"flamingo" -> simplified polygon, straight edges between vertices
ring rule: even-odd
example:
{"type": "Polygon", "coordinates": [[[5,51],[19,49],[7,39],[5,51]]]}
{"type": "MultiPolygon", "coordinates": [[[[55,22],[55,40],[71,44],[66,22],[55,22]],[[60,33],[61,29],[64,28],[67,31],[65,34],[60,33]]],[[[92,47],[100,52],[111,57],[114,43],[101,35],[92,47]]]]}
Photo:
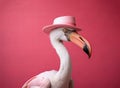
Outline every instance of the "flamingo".
{"type": "Polygon", "coordinates": [[[50,41],[52,45],[59,57],[60,61],[60,66],[58,71],[54,70],[48,71],[46,71],[35,76],[28,80],[22,87],[23,88],[73,88],[73,81],[71,77],[71,70],[72,72],[71,66],[72,68],[71,64],[71,61],[70,56],[66,48],[63,43],[63,41],[73,42],[73,43],[78,45],[78,47],[82,48],[85,53],[90,57],[91,57],[91,48],[90,44],[84,37],[77,33],[77,31],[75,29],[69,28],[60,27],[50,31],[49,35],[50,39],[50,41]]]}

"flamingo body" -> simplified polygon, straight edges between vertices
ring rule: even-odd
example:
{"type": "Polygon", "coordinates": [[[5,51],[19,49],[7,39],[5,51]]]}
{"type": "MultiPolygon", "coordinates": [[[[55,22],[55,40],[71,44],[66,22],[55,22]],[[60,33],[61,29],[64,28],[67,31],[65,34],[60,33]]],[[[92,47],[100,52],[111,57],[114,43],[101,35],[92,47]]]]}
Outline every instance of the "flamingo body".
{"type": "Polygon", "coordinates": [[[57,29],[52,31],[50,34],[51,43],[55,49],[57,53],[60,58],[60,67],[58,71],[54,70],[48,71],[44,71],[46,72],[41,73],[27,81],[23,86],[22,88],[72,88],[73,84],[72,86],[71,75],[71,65],[70,58],[68,52],[61,41],[58,40],[62,40],[67,41],[67,38],[65,37],[63,32],[61,28],[59,28],[57,29]],[[45,82],[43,80],[44,78],[45,82]]]}
{"type": "Polygon", "coordinates": [[[80,47],[87,53],[90,58],[91,54],[91,47],[89,43],[85,38],[80,35],[75,31],[73,30],[75,29],[65,28],[56,28],[56,29],[51,31],[49,35],[50,35],[50,40],[53,47],[56,51],[57,55],[58,54],[60,61],[60,66],[58,71],[53,70],[49,71],[46,71],[37,75],[30,79],[24,84],[22,88],[73,88],[73,81],[71,79],[71,73],[72,69],[70,56],[67,50],[63,44],[63,41],[70,41],[76,44],[80,47]]]}

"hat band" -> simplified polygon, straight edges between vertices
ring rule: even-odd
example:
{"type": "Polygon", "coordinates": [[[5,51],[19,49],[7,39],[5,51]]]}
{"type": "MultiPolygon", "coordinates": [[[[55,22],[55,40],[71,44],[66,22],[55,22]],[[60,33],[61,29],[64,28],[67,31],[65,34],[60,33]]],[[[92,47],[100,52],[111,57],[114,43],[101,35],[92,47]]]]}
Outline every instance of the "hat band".
{"type": "Polygon", "coordinates": [[[53,25],[65,25],[76,26],[76,24],[74,23],[53,23],[53,25]]]}

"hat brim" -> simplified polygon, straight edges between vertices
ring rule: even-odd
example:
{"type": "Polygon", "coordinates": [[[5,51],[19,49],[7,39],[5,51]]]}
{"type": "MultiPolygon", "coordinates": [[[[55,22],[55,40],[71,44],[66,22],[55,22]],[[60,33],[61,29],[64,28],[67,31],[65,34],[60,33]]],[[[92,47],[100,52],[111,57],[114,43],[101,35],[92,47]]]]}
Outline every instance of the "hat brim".
{"type": "Polygon", "coordinates": [[[45,33],[49,33],[53,30],[57,28],[68,28],[73,29],[77,31],[81,31],[81,29],[77,27],[70,25],[59,24],[55,24],[53,25],[49,25],[42,28],[44,29],[42,29],[45,33]]]}

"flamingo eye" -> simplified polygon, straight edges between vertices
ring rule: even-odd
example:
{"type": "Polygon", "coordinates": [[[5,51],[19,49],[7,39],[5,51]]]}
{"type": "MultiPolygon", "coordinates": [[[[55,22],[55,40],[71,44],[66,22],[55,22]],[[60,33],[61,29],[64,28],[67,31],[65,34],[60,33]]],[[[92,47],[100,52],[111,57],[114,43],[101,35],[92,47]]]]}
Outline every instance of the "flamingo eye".
{"type": "Polygon", "coordinates": [[[69,28],[63,28],[64,35],[66,36],[68,41],[70,41],[69,34],[72,34],[70,33],[74,32],[76,31],[69,28]]]}
{"type": "Polygon", "coordinates": [[[67,33],[68,29],[67,28],[63,28],[63,32],[66,33],[67,33]]]}

